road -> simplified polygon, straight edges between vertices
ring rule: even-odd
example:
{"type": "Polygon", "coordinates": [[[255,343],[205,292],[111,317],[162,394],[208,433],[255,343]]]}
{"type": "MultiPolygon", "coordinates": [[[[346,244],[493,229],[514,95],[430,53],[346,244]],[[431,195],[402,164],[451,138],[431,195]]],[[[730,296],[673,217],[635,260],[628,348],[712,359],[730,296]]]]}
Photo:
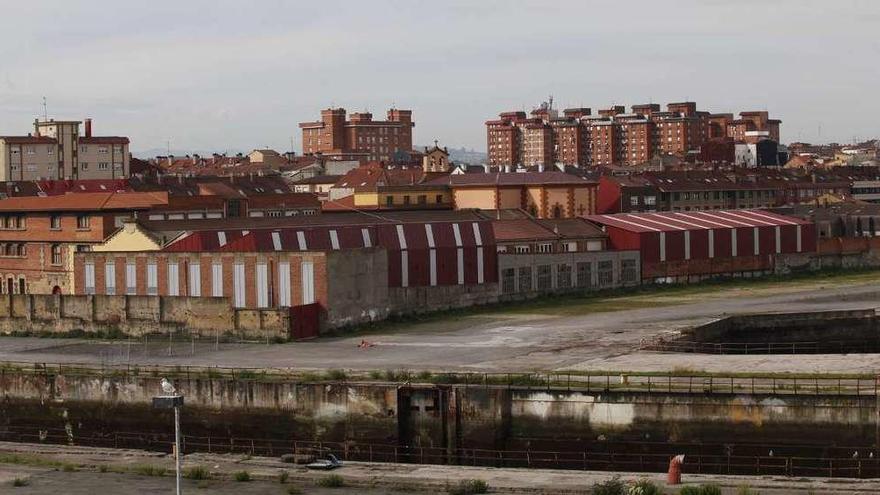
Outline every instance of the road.
{"type": "Polygon", "coordinates": [[[880,355],[728,356],[637,352],[633,350],[642,338],[705,322],[723,315],[759,312],[807,311],[874,308],[880,304],[880,285],[863,282],[839,286],[803,285],[781,290],[727,289],[668,302],[615,311],[557,315],[524,311],[498,312],[417,323],[381,332],[285,344],[225,344],[176,342],[172,347],[166,341],[102,341],[9,337],[0,338],[0,360],[63,363],[113,363],[314,369],[386,370],[391,369],[497,372],[537,370],[631,370],[784,371],[868,371],[880,368],[880,355]],[[358,347],[364,338],[374,345],[366,348],[358,347]]]}

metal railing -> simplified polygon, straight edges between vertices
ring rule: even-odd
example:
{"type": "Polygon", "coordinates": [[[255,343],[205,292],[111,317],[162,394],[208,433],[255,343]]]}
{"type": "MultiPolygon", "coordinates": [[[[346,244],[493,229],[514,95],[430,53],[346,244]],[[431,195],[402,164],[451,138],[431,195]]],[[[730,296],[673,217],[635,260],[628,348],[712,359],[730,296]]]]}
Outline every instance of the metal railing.
{"type": "Polygon", "coordinates": [[[217,379],[244,381],[312,383],[380,384],[414,387],[429,386],[443,386],[503,388],[519,391],[637,392],[691,394],[737,394],[878,396],[878,379],[872,375],[848,374],[785,375],[738,373],[698,373],[676,372],[667,373],[598,371],[594,372],[496,373],[445,372],[441,373],[398,371],[389,370],[383,373],[334,370],[315,372],[290,369],[263,368],[203,367],[198,366],[126,365],[56,364],[25,362],[0,362],[0,374],[17,373],[44,375],[165,378],[178,380],[217,379]]]}
{"type": "MultiPolygon", "coordinates": [[[[870,478],[880,477],[880,459],[851,457],[852,449],[837,448],[838,456],[773,455],[767,446],[746,445],[732,447],[749,451],[762,450],[769,453],[764,455],[704,453],[700,449],[717,450],[723,447],[697,444],[633,443],[620,445],[621,451],[609,451],[605,449],[561,451],[531,450],[498,450],[467,448],[448,450],[444,448],[348,442],[287,441],[264,439],[182,435],[182,452],[187,453],[201,452],[273,457],[288,453],[320,457],[330,452],[345,461],[392,463],[442,464],[493,467],[642,472],[666,472],[671,455],[686,452],[685,473],[706,474],[797,476],[870,478]]],[[[75,437],[75,445],[110,448],[137,448],[156,451],[171,451],[172,436],[153,433],[115,432],[110,434],[75,437]]],[[[5,427],[0,430],[0,440],[32,443],[71,444],[69,433],[62,429],[41,429],[34,427],[5,427]]],[[[798,446],[788,446],[787,451],[798,451],[798,446]]],[[[801,447],[808,451],[816,447],[801,447]]]]}
{"type": "Polygon", "coordinates": [[[711,354],[833,354],[858,353],[880,353],[880,342],[860,341],[808,341],[786,342],[725,342],[719,343],[689,341],[683,340],[657,340],[641,345],[639,350],[646,350],[664,352],[711,354]]]}

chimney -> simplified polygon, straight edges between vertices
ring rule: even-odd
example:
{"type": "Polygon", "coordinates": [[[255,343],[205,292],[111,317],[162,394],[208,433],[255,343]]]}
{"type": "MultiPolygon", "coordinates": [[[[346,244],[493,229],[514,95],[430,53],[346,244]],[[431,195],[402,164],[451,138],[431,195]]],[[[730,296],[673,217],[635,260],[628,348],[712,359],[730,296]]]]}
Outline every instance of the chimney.
{"type": "Polygon", "coordinates": [[[85,120],[84,118],[85,136],[87,138],[91,138],[92,136],[92,119],[90,118],[86,118],[85,120]]]}
{"type": "Polygon", "coordinates": [[[538,172],[543,173],[544,171],[544,165],[543,163],[539,163],[538,166],[538,172]]]}

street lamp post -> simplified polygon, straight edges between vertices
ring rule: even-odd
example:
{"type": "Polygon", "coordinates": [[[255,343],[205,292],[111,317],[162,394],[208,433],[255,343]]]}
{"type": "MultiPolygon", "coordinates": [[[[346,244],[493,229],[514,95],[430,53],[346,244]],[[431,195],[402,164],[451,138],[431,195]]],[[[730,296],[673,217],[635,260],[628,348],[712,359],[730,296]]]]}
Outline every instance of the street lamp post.
{"type": "Polygon", "coordinates": [[[160,409],[173,409],[174,413],[175,431],[175,459],[176,481],[176,494],[181,495],[181,444],[180,421],[180,410],[184,403],[184,397],[176,392],[169,382],[163,378],[162,383],[163,392],[168,395],[157,396],[152,399],[153,408],[160,409]]]}

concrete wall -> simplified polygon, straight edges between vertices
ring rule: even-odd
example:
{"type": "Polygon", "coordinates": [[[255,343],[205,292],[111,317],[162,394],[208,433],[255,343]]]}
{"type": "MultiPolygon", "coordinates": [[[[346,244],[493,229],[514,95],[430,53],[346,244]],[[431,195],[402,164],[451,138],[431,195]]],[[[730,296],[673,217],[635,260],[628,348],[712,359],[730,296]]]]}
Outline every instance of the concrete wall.
{"type": "MultiPolygon", "coordinates": [[[[547,391],[513,387],[470,387],[451,385],[401,387],[397,384],[297,383],[285,380],[199,376],[174,379],[176,389],[186,396],[185,420],[188,434],[235,435],[246,438],[261,438],[368,442],[414,446],[515,450],[582,451],[615,442],[704,442],[708,445],[740,444],[861,446],[873,444],[875,428],[875,396],[790,395],[675,393],[547,391]]],[[[43,375],[6,370],[0,377],[4,398],[0,418],[6,426],[58,427],[63,421],[71,421],[73,435],[90,435],[89,426],[107,431],[128,431],[135,417],[139,431],[167,432],[167,421],[150,408],[150,399],[161,392],[160,377],[153,373],[90,375],[81,372],[43,375]],[[98,424],[91,418],[103,418],[98,424]]]]}
{"type": "Polygon", "coordinates": [[[0,334],[19,333],[53,334],[80,331],[87,333],[117,333],[133,336],[155,333],[183,333],[201,336],[229,335],[246,339],[287,339],[289,335],[289,313],[285,310],[264,309],[260,310],[243,310],[233,308],[228,298],[203,298],[162,296],[50,295],[13,295],[0,298],[0,334]]]}

